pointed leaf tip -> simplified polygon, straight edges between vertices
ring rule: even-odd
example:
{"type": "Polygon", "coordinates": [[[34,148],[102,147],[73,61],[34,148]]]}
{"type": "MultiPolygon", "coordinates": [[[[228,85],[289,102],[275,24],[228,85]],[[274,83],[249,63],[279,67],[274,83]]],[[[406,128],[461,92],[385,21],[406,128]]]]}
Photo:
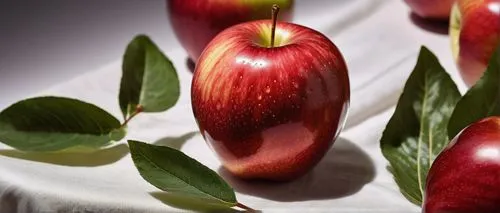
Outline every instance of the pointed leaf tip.
{"type": "Polygon", "coordinates": [[[217,201],[227,206],[235,206],[237,202],[233,189],[216,173],[194,159],[177,150],[168,147],[153,145],[137,141],[129,140],[129,144],[132,158],[141,176],[147,181],[159,189],[172,193],[176,193],[213,201],[217,201]]]}
{"type": "Polygon", "coordinates": [[[126,119],[137,110],[137,106],[140,105],[143,107],[143,112],[161,112],[167,110],[175,105],[179,98],[180,94],[180,85],[177,73],[172,63],[146,35],[138,35],[130,42],[123,57],[122,76],[120,87],[119,102],[124,118],[126,119]]]}
{"type": "Polygon", "coordinates": [[[449,141],[446,132],[446,126],[456,103],[460,98],[460,94],[452,79],[440,64],[436,56],[426,47],[422,47],[417,63],[406,83],[395,110],[384,131],[380,142],[383,155],[389,161],[390,169],[401,192],[410,202],[420,206],[422,201],[427,173],[434,159],[449,141]]]}

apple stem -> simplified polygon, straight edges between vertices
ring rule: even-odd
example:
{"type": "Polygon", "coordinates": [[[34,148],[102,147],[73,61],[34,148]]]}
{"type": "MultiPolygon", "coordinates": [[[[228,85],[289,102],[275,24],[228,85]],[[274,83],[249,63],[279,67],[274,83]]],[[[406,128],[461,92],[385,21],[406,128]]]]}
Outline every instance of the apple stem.
{"type": "Polygon", "coordinates": [[[143,107],[141,105],[137,105],[136,110],[127,118],[126,119],[122,125],[121,126],[122,128],[126,126],[129,122],[131,120],[136,116],[143,111],[143,107]]]}
{"type": "Polygon", "coordinates": [[[270,48],[273,48],[274,46],[275,34],[277,19],[280,8],[277,4],[274,4],[272,7],[272,22],[271,37],[271,41],[270,48]]]}

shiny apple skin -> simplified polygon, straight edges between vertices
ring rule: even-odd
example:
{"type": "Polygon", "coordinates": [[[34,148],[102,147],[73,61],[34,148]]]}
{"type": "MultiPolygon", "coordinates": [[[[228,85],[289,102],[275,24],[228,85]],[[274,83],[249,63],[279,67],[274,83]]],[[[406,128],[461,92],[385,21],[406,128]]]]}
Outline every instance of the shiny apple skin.
{"type": "Polygon", "coordinates": [[[451,11],[452,6],[455,0],[405,0],[405,1],[415,14],[422,18],[428,19],[445,20],[449,19],[451,11]]]}
{"type": "Polygon", "coordinates": [[[500,43],[500,0],[458,0],[457,4],[453,10],[452,16],[450,22],[450,33],[452,41],[452,47],[457,64],[462,78],[468,87],[475,84],[483,74],[492,55],[495,49],[500,43]]]}
{"type": "Polygon", "coordinates": [[[424,202],[424,213],[496,213],[500,212],[500,117],[489,117],[473,124],[466,128],[450,142],[450,144],[435,160],[429,172],[427,179],[426,192],[424,202]]]}
{"type": "Polygon", "coordinates": [[[275,3],[281,7],[279,20],[292,20],[294,0],[255,0],[251,1],[247,0],[166,0],[168,7],[167,7],[169,18],[175,34],[177,38],[192,60],[196,62],[207,44],[219,33],[223,30],[231,26],[244,22],[263,19],[270,19],[272,5],[275,3]]]}
{"type": "Polygon", "coordinates": [[[263,179],[280,181],[291,180],[304,174],[318,163],[333,144],[345,121],[350,96],[348,72],[344,59],[335,45],[321,33],[305,27],[289,23],[278,22],[276,29],[276,40],[288,40],[278,47],[268,48],[258,44],[259,38],[268,37],[271,26],[270,19],[236,25],[224,31],[211,41],[201,56],[193,77],[191,94],[193,111],[201,132],[209,146],[214,150],[226,169],[236,176],[246,179],[263,179]]]}

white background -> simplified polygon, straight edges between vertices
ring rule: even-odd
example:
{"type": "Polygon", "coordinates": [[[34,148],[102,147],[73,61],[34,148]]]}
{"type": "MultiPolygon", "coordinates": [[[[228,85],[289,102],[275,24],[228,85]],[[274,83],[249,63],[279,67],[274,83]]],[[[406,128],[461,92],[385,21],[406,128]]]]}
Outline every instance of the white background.
{"type": "Polygon", "coordinates": [[[127,43],[138,33],[144,33],[149,35],[163,48],[168,48],[168,44],[175,42],[166,13],[165,1],[157,0],[87,0],[83,1],[75,0],[45,0],[41,1],[33,0],[12,0],[10,1],[0,1],[0,108],[3,108],[21,98],[32,94],[61,82],[75,77],[83,73],[97,69],[103,65],[120,58],[127,43]]]}
{"type": "MultiPolygon", "coordinates": [[[[98,69],[102,66],[118,59],[122,56],[126,45],[134,36],[140,33],[147,34],[164,50],[168,50],[170,46],[177,45],[166,13],[166,4],[164,0],[61,0],[1,0],[0,5],[0,108],[4,108],[22,98],[66,80],[71,79],[83,73],[98,69]]],[[[297,0],[297,15],[305,16],[315,4],[310,4],[306,1],[297,0]]],[[[340,0],[340,4],[349,0],[340,0]]]]}

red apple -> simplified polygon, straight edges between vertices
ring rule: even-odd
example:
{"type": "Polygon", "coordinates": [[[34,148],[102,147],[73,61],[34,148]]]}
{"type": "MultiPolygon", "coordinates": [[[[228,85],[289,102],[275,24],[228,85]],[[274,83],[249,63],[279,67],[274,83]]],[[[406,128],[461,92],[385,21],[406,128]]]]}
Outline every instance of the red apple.
{"type": "Polygon", "coordinates": [[[468,86],[472,86],[483,74],[490,58],[492,56],[495,49],[500,43],[500,0],[458,0],[456,5],[454,6],[450,22],[450,33],[452,41],[452,48],[454,56],[457,62],[460,73],[464,81],[468,86]]]}
{"type": "Polygon", "coordinates": [[[436,158],[428,174],[424,203],[424,213],[496,213],[500,212],[500,117],[490,117],[470,125],[466,128],[450,142],[449,146],[436,158]]]}
{"type": "Polygon", "coordinates": [[[410,7],[415,14],[423,18],[430,19],[438,19],[445,20],[449,19],[452,6],[455,0],[404,0],[410,7]]]}
{"type": "Polygon", "coordinates": [[[345,62],[337,47],[326,37],[320,33],[306,27],[289,23],[279,22],[275,28],[276,37],[274,47],[271,39],[273,22],[269,19],[240,24],[229,28],[218,35],[211,41],[199,59],[193,78],[191,95],[193,111],[201,132],[209,146],[215,151],[225,168],[238,177],[274,180],[289,180],[302,175],[316,165],[329,149],[343,126],[348,108],[350,95],[348,74],[345,62]]]}
{"type": "Polygon", "coordinates": [[[273,4],[277,4],[281,7],[283,12],[280,16],[284,20],[291,20],[294,0],[203,0],[167,0],[169,18],[175,33],[182,46],[186,49],[190,58],[196,63],[203,50],[210,41],[221,31],[231,26],[244,22],[268,18],[270,9],[273,4]]]}

